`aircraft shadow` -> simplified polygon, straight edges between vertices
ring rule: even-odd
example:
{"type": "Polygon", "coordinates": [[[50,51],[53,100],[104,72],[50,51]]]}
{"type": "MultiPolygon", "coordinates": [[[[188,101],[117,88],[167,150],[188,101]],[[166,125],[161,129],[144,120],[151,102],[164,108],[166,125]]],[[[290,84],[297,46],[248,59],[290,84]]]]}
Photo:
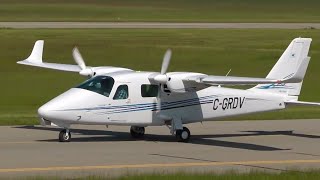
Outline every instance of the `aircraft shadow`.
{"type": "MultiPolygon", "coordinates": [[[[115,136],[122,135],[126,135],[129,133],[121,132],[116,132],[105,130],[100,130],[82,129],[73,129],[72,127],[71,132],[72,134],[87,135],[110,135],[115,136]]],[[[61,128],[55,127],[48,127],[30,126],[18,126],[13,128],[30,129],[34,130],[49,131],[53,131],[60,132],[61,130],[61,128]]]]}
{"type": "MultiPolygon", "coordinates": [[[[304,134],[295,133],[291,130],[289,131],[243,131],[243,133],[225,134],[219,134],[197,135],[192,135],[192,136],[189,142],[190,144],[194,144],[212,146],[232,148],[249,150],[260,151],[269,151],[292,150],[290,149],[286,149],[269,146],[261,145],[250,143],[240,142],[236,142],[217,139],[215,138],[241,137],[250,136],[257,136],[280,135],[286,135],[298,137],[309,138],[320,138],[320,136],[304,134]]],[[[73,137],[71,142],[97,142],[120,141],[139,141],[162,142],[176,142],[175,136],[167,135],[157,135],[147,134],[141,139],[133,139],[129,133],[130,132],[116,132],[105,130],[98,130],[76,129],[72,129],[72,134],[77,135],[84,135],[89,137],[73,137]]],[[[54,131],[58,132],[62,129],[58,128],[48,127],[26,126],[20,126],[14,128],[31,129],[35,130],[54,131]]],[[[50,142],[57,142],[57,139],[46,139],[42,140],[37,141],[50,142]]]]}
{"type": "MultiPolygon", "coordinates": [[[[129,133],[125,133],[127,134],[115,134],[110,136],[106,136],[84,137],[72,137],[72,142],[110,142],[117,141],[115,142],[124,141],[137,141],[156,142],[154,143],[161,142],[176,142],[176,138],[170,135],[154,135],[146,134],[144,138],[138,139],[133,139],[129,133]]],[[[188,143],[193,144],[223,147],[241,149],[260,151],[272,151],[287,150],[291,150],[289,149],[284,149],[268,146],[253,144],[250,143],[234,142],[222,140],[210,139],[204,139],[200,136],[194,134],[188,143]]],[[[48,142],[57,142],[57,139],[48,139],[44,140],[39,140],[37,141],[48,142]]],[[[208,138],[207,135],[206,138],[208,138]]]]}
{"type": "Polygon", "coordinates": [[[311,135],[305,134],[295,133],[291,130],[289,131],[242,131],[244,132],[253,133],[261,135],[282,135],[293,136],[297,137],[310,138],[320,138],[320,136],[316,135],[311,135]]]}

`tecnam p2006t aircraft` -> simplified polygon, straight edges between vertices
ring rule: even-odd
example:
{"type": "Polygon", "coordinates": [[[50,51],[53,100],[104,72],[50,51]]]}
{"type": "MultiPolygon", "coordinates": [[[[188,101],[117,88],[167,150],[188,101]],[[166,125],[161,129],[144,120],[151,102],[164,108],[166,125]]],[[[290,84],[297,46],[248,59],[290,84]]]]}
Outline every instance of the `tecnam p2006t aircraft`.
{"type": "Polygon", "coordinates": [[[191,72],[167,72],[171,56],[170,49],[165,54],[160,72],[141,72],[119,67],[90,67],[86,66],[82,57],[77,48],[73,49],[73,56],[77,65],[60,64],[43,62],[42,58],[44,41],[39,39],[35,44],[31,54],[27,59],[17,62],[21,64],[65,71],[77,72],[81,75],[91,77],[81,84],[67,91],[40,107],[38,111],[42,125],[56,125],[64,129],[59,133],[59,141],[64,142],[71,141],[70,126],[74,124],[105,125],[120,125],[131,126],[130,133],[134,138],[143,137],[146,126],[161,126],[166,125],[170,130],[171,134],[176,136],[177,140],[185,142],[189,140],[190,136],[189,128],[183,127],[184,124],[213,120],[232,116],[283,109],[291,105],[320,105],[320,103],[298,101],[303,79],[305,75],[310,58],[308,52],[312,40],[308,38],[297,38],[293,40],[269,73],[265,78],[236,77],[228,76],[215,76],[191,72]],[[222,87],[220,85],[257,85],[252,88],[246,90],[222,87]]]}

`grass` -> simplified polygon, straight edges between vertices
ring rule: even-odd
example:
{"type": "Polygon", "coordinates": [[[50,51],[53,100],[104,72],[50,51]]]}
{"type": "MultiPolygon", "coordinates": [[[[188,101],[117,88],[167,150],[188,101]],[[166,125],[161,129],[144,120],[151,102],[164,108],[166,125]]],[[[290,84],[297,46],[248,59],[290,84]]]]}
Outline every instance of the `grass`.
{"type": "Polygon", "coordinates": [[[193,0],[134,0],[136,1],[128,0],[70,0],[66,1],[62,0],[0,0],[0,21],[117,21],[155,21],[178,22],[320,22],[320,1],[316,0],[258,0],[193,0]]]}
{"type": "Polygon", "coordinates": [[[192,180],[196,179],[207,180],[266,180],[270,179],[275,180],[297,180],[304,179],[313,180],[319,179],[320,173],[320,172],[316,171],[304,172],[296,172],[290,171],[288,172],[283,172],[279,174],[275,174],[262,172],[254,172],[241,174],[232,172],[218,175],[219,174],[192,174],[184,173],[167,175],[169,174],[148,175],[132,176],[131,176],[119,178],[119,180],[146,180],[150,179],[155,180],[192,180]]]}
{"type": "MultiPolygon", "coordinates": [[[[98,30],[92,29],[86,29],[78,30],[74,29],[62,30],[50,29],[46,30],[0,29],[0,57],[1,61],[0,72],[1,77],[0,99],[0,125],[25,124],[33,124],[37,123],[36,111],[38,107],[54,97],[85,80],[76,73],[68,73],[18,65],[16,61],[24,59],[29,55],[34,43],[38,39],[46,40],[45,44],[44,57],[48,62],[65,63],[73,64],[71,52],[74,45],[78,45],[88,65],[93,66],[100,66],[107,65],[125,67],[137,70],[148,71],[159,71],[163,54],[167,48],[173,48],[173,55],[169,71],[180,71],[201,72],[216,75],[224,75],[232,68],[231,76],[265,77],[292,39],[300,36],[314,38],[310,53],[312,57],[301,94],[301,100],[310,101],[320,101],[320,85],[318,81],[320,73],[320,30],[204,30],[181,30],[169,29],[165,30],[151,29],[146,30],[140,29],[102,29],[98,30]]],[[[282,119],[305,118],[320,118],[320,108],[298,107],[282,111],[242,117],[236,119],[282,119]]]]}
{"type": "MultiPolygon", "coordinates": [[[[160,174],[153,174],[133,175],[129,175],[117,178],[113,178],[101,176],[91,176],[79,178],[71,178],[77,180],[102,180],[106,179],[121,180],[150,180],[148,179],[157,180],[192,180],[196,179],[207,180],[272,180],[299,180],[303,179],[314,180],[318,180],[320,176],[320,171],[314,170],[312,171],[301,172],[297,171],[286,171],[279,173],[255,172],[246,173],[242,173],[230,172],[221,174],[209,173],[196,174],[188,173],[184,173],[166,174],[168,173],[160,174]]],[[[53,177],[50,178],[46,177],[36,177],[34,178],[26,178],[27,180],[36,179],[34,180],[51,179],[62,179],[53,177]]]]}

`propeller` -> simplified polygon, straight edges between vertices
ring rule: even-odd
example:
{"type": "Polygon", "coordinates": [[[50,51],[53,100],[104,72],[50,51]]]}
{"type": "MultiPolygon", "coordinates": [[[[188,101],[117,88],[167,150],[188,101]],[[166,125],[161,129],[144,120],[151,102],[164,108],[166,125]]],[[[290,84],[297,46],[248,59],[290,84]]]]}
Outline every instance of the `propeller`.
{"type": "Polygon", "coordinates": [[[167,71],[168,67],[170,63],[172,53],[171,49],[168,49],[165,54],[163,59],[161,71],[161,74],[165,74],[167,71]]]}
{"type": "Polygon", "coordinates": [[[172,53],[171,49],[168,49],[165,54],[163,58],[160,74],[156,75],[154,78],[155,81],[159,83],[159,86],[157,98],[157,106],[159,113],[161,110],[161,94],[163,90],[162,88],[164,83],[165,84],[166,84],[168,80],[168,78],[166,74],[170,63],[172,53]]]}
{"type": "Polygon", "coordinates": [[[172,49],[168,49],[165,54],[163,58],[162,66],[161,69],[160,74],[154,77],[154,80],[160,83],[165,84],[168,80],[168,78],[166,74],[168,67],[170,63],[172,51],[170,50],[172,49]]]}
{"type": "Polygon", "coordinates": [[[77,47],[74,47],[72,54],[75,61],[81,69],[82,70],[78,73],[81,75],[86,76],[90,76],[90,77],[94,75],[94,73],[91,68],[87,68],[83,58],[79,51],[77,47]]]}

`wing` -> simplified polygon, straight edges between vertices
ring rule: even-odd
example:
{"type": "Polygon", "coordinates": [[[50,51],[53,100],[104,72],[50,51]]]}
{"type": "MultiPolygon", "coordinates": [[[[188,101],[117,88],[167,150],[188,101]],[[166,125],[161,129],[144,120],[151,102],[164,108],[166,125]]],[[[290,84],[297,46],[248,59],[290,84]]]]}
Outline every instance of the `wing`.
{"type": "Polygon", "coordinates": [[[43,62],[42,58],[43,54],[44,41],[42,40],[37,40],[35,44],[31,54],[30,55],[27,59],[20,61],[16,62],[19,64],[20,64],[39,67],[44,68],[59,70],[64,71],[76,72],[80,72],[81,70],[81,68],[77,65],[61,64],[51,63],[47,63],[43,62]]]}
{"type": "Polygon", "coordinates": [[[36,63],[29,60],[22,60],[24,61],[19,61],[16,63],[20,64],[32,66],[38,67],[51,69],[63,71],[76,72],[80,72],[81,70],[79,66],[77,65],[62,64],[50,63],[46,63],[40,62],[42,63],[36,63]]]}
{"type": "Polygon", "coordinates": [[[226,76],[222,76],[202,75],[190,76],[182,80],[185,81],[189,81],[187,82],[193,81],[199,83],[210,85],[246,85],[267,84],[271,84],[278,83],[276,84],[287,83],[298,83],[302,81],[306,71],[310,58],[311,57],[307,57],[306,60],[301,62],[296,71],[296,72],[289,75],[288,76],[281,79],[256,78],[248,77],[242,77],[226,76]]]}
{"type": "MultiPolygon", "coordinates": [[[[277,80],[261,78],[257,78],[243,77],[223,76],[211,76],[209,75],[205,77],[200,77],[198,78],[192,77],[192,79],[200,83],[202,83],[210,85],[248,85],[261,84],[278,83],[281,81],[277,80]]],[[[190,80],[189,78],[188,80],[190,80]]]]}
{"type": "Polygon", "coordinates": [[[30,55],[27,59],[20,61],[16,62],[19,64],[27,65],[32,66],[51,69],[63,71],[75,72],[79,72],[82,75],[91,75],[89,76],[96,75],[97,73],[101,74],[105,73],[109,73],[119,71],[132,71],[132,70],[124,68],[107,66],[103,67],[92,67],[86,66],[85,69],[80,69],[82,68],[78,65],[64,64],[51,63],[43,62],[42,58],[43,56],[43,52],[44,42],[43,40],[40,40],[36,41],[33,49],[30,55]]]}

